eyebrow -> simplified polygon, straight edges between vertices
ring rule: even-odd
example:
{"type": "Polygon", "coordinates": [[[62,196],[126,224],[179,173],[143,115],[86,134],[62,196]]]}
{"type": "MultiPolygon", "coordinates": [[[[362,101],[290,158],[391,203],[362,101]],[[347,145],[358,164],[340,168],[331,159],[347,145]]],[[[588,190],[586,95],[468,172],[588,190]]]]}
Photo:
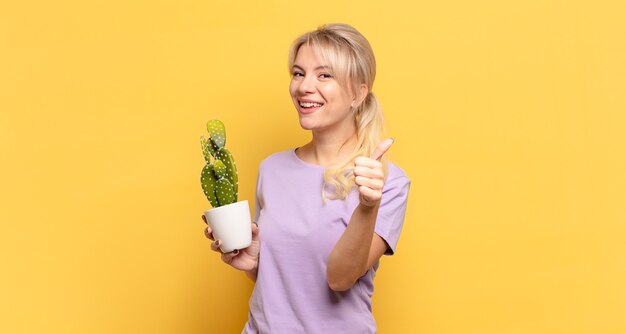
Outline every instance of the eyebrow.
{"type": "MultiPolygon", "coordinates": [[[[330,70],[328,71],[332,70],[331,67],[323,65],[315,68],[316,71],[321,69],[330,70]]],[[[304,70],[301,66],[297,65],[293,65],[292,68],[292,69],[297,68],[304,71],[304,70]]]]}

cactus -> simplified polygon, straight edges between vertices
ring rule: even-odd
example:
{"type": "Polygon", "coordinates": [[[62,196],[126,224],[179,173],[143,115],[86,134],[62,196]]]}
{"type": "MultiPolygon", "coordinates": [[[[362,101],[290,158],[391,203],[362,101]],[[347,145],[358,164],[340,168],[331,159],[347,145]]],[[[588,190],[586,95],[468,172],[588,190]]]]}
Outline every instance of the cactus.
{"type": "Polygon", "coordinates": [[[214,208],[237,202],[238,192],[238,177],[235,162],[231,153],[225,146],[226,142],[226,137],[224,124],[218,120],[212,120],[207,123],[207,129],[209,133],[209,138],[201,137],[201,146],[204,158],[206,163],[201,173],[201,184],[205,195],[214,208]],[[211,164],[211,156],[215,160],[211,164]]]}

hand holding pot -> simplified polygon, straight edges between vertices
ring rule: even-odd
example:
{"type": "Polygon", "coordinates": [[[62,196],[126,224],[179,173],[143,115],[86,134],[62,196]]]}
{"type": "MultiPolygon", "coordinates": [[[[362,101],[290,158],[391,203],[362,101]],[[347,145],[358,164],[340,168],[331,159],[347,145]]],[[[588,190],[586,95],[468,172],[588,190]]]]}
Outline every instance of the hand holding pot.
{"type": "Polygon", "coordinates": [[[209,239],[215,241],[211,243],[211,249],[216,252],[220,252],[222,261],[239,270],[246,271],[251,271],[256,269],[258,265],[259,251],[259,241],[258,237],[259,229],[257,225],[253,222],[251,227],[252,233],[252,238],[250,246],[241,250],[236,250],[228,253],[224,253],[220,250],[221,240],[215,240],[210,226],[208,226],[205,215],[202,215],[202,219],[207,225],[205,232],[205,236],[209,239]]]}

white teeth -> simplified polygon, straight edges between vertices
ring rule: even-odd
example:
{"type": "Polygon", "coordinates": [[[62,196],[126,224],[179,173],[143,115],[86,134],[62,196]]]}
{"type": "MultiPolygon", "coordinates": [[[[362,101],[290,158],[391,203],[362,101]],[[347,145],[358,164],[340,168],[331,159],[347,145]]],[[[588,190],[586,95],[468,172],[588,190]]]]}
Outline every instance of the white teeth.
{"type": "Polygon", "coordinates": [[[320,107],[323,105],[319,103],[305,102],[300,102],[300,106],[307,108],[310,107],[320,107]]]}

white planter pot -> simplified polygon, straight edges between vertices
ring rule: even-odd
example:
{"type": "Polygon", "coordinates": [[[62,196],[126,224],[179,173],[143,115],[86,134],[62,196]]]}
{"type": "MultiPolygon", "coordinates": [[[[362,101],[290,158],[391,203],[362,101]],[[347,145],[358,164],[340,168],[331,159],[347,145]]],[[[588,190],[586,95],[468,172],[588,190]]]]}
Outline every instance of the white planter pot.
{"type": "Polygon", "coordinates": [[[205,216],[216,240],[221,240],[221,244],[220,248],[222,252],[227,253],[236,250],[240,250],[250,246],[252,233],[251,228],[251,221],[248,200],[242,201],[205,211],[205,216]]]}

